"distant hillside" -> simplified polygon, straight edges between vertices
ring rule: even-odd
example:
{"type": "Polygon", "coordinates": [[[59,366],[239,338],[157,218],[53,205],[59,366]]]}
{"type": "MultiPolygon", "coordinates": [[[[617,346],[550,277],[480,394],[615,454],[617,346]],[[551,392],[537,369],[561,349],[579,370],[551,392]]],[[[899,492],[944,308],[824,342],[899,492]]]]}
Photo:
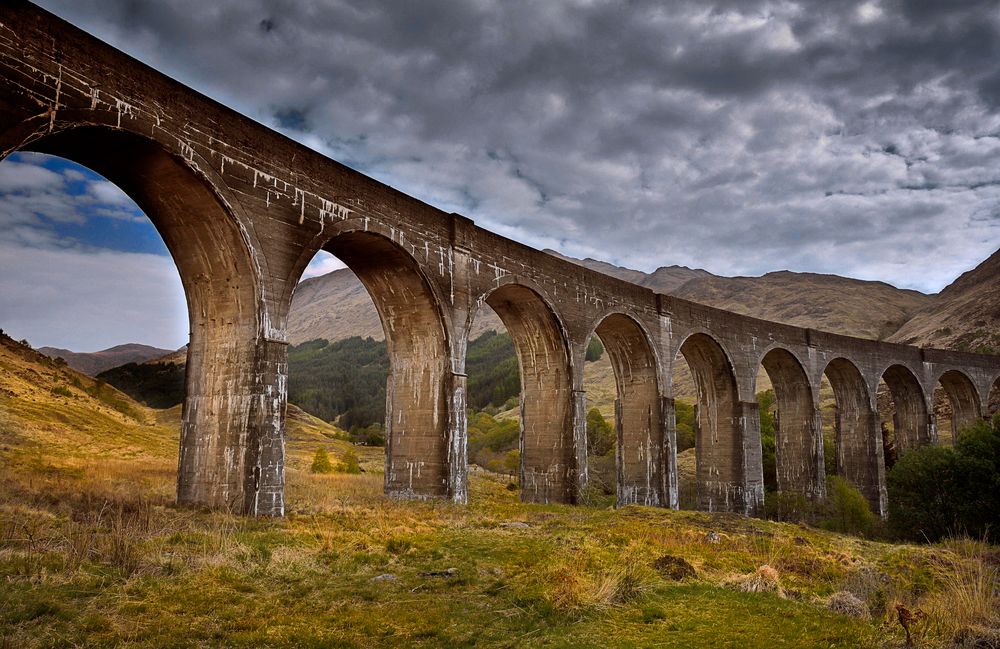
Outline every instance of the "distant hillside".
{"type": "Polygon", "coordinates": [[[590,269],[647,287],[655,291],[742,314],[792,325],[872,339],[884,339],[895,331],[915,313],[932,302],[932,297],[915,291],[899,289],[885,283],[859,280],[837,276],[785,271],[772,272],[759,277],[720,277],[703,270],[678,266],[662,267],[649,274],[590,259],[578,260],[553,253],[562,258],[590,269]]]}
{"type": "MultiPolygon", "coordinates": [[[[290,344],[296,345],[313,340],[323,339],[333,342],[355,336],[383,341],[384,333],[375,306],[363,285],[353,272],[348,269],[340,269],[324,275],[302,281],[296,288],[290,309],[288,331],[290,344]]],[[[474,339],[486,331],[505,331],[499,318],[489,307],[481,310],[475,319],[470,339],[474,339]]]]}
{"type": "Polygon", "coordinates": [[[931,299],[927,305],[919,311],[889,338],[895,342],[996,354],[1000,354],[1000,249],[975,268],[965,273],[931,299]]]}
{"type": "MultiPolygon", "coordinates": [[[[545,251],[560,258],[608,275],[664,293],[735,312],[793,325],[873,339],[883,339],[895,331],[915,313],[931,304],[932,297],[915,291],[899,289],[885,283],[858,280],[836,276],[784,271],[769,273],[760,277],[718,277],[704,270],[677,266],[662,267],[650,274],[592,259],[577,260],[551,251],[545,251]]],[[[289,319],[289,335],[292,345],[317,339],[334,341],[353,336],[370,337],[380,341],[384,336],[375,308],[363,285],[348,268],[300,282],[293,299],[289,319]]],[[[487,331],[504,331],[502,323],[493,311],[485,307],[477,317],[470,338],[475,338],[487,331]]]]}
{"type": "Polygon", "coordinates": [[[657,268],[652,274],[618,266],[603,261],[587,258],[582,260],[567,256],[546,248],[545,252],[559,258],[591,269],[650,289],[656,292],[666,294],[674,294],[680,287],[693,280],[717,277],[704,269],[694,269],[676,265],[657,268]]]}
{"type": "Polygon", "coordinates": [[[63,358],[71,368],[90,376],[95,376],[103,371],[129,363],[140,363],[150,360],[160,358],[172,351],[141,344],[130,343],[112,347],[101,351],[88,353],[50,347],[41,347],[37,351],[51,358],[63,358]]]}

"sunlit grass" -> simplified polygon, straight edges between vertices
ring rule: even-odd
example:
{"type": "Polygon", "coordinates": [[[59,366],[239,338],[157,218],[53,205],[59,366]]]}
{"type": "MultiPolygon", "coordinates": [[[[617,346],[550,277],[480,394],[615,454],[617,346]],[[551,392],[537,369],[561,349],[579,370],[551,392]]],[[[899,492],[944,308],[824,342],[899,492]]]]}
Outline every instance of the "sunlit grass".
{"type": "Polygon", "coordinates": [[[174,507],[178,412],[140,410],[133,419],[86,396],[67,397],[8,378],[0,386],[0,417],[0,633],[6,646],[485,646],[868,647],[899,646],[904,636],[894,616],[896,603],[928,614],[914,631],[922,646],[945,646],[957,632],[997,625],[997,546],[958,538],[936,546],[900,546],[732,515],[650,509],[524,505],[505,477],[473,470],[467,507],[440,502],[398,502],[382,497],[382,449],[355,448],[365,473],[316,475],[307,470],[316,447],[324,446],[335,460],[352,447],[331,427],[298,412],[290,417],[287,482],[288,517],[278,520],[246,518],[174,507]],[[871,610],[871,620],[852,619],[826,610],[827,598],[842,589],[856,593],[871,610]],[[696,573],[678,582],[656,568],[663,556],[687,563],[696,573]],[[748,588],[754,578],[781,588],[748,588]]]}

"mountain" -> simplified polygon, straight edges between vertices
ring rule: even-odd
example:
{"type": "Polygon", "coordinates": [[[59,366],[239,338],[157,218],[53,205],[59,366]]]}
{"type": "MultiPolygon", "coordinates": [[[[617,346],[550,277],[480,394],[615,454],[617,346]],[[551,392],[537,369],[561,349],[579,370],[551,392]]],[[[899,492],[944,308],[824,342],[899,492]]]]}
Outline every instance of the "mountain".
{"type": "Polygon", "coordinates": [[[103,371],[129,363],[140,363],[162,357],[172,351],[141,344],[132,343],[115,346],[98,352],[74,352],[70,350],[51,347],[41,347],[37,351],[52,358],[63,358],[69,367],[90,376],[95,376],[103,371]]]}
{"type": "Polygon", "coordinates": [[[975,268],[963,274],[939,293],[891,336],[890,340],[901,343],[964,350],[985,353],[1000,354],[1000,249],[975,268]]]}
{"type": "Polygon", "coordinates": [[[679,288],[692,280],[718,277],[702,269],[692,269],[685,266],[674,265],[657,268],[652,274],[615,265],[591,258],[579,259],[567,256],[550,249],[545,249],[544,252],[561,259],[628,282],[649,288],[656,292],[666,294],[674,294],[679,288]]]}
{"type": "MultiPolygon", "coordinates": [[[[288,328],[289,342],[294,345],[318,339],[324,339],[333,342],[354,336],[384,340],[384,333],[375,306],[365,288],[353,272],[348,269],[340,269],[327,274],[302,281],[296,288],[290,309],[288,328]]],[[[499,316],[485,306],[475,318],[470,340],[487,331],[504,331],[499,316]]]]}
{"type": "Polygon", "coordinates": [[[779,271],[756,277],[721,277],[713,276],[691,280],[675,291],[674,295],[700,303],[755,317],[797,326],[877,340],[884,339],[895,331],[917,311],[928,304],[932,298],[916,291],[899,289],[885,283],[852,279],[833,275],[779,271]]]}
{"type": "Polygon", "coordinates": [[[667,294],[742,314],[787,324],[873,339],[882,339],[895,331],[916,312],[930,304],[933,297],[914,291],[899,289],[883,282],[864,281],[832,275],[778,271],[755,277],[720,277],[703,270],[677,266],[662,267],[649,274],[588,258],[579,260],[550,251],[546,251],[567,261],[667,294]]]}

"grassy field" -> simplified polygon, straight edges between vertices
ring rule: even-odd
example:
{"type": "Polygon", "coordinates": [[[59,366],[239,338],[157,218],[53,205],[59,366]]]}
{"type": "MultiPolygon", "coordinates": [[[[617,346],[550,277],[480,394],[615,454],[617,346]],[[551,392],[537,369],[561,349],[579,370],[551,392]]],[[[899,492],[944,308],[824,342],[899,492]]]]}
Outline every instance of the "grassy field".
{"type": "Polygon", "coordinates": [[[0,352],[0,647],[112,646],[353,647],[398,646],[451,647],[900,647],[905,639],[894,605],[922,612],[912,628],[919,646],[946,646],[962,628],[997,625],[997,547],[961,539],[934,546],[893,545],[823,532],[802,526],[691,512],[524,505],[502,478],[473,470],[469,506],[387,501],[381,494],[381,449],[357,448],[365,474],[314,475],[307,471],[316,448],[323,445],[335,461],[351,448],[336,429],[297,410],[289,414],[288,516],[280,520],[256,520],[174,507],[178,412],[148,410],[112,390],[7,343],[0,352]],[[862,599],[864,620],[828,610],[830,596],[847,589],[862,599]]]}

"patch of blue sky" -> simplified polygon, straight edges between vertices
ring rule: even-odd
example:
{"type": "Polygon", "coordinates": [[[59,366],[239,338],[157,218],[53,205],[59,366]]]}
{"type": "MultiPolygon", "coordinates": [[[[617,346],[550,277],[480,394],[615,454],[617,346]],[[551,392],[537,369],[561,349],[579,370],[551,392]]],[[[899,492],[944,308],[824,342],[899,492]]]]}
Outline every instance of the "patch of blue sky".
{"type": "Polygon", "coordinates": [[[88,168],[61,157],[29,153],[14,153],[7,159],[14,162],[38,166],[59,175],[63,180],[61,187],[47,189],[51,193],[59,193],[76,215],[75,219],[52,218],[42,209],[35,211],[42,225],[65,243],[80,245],[84,247],[124,252],[169,255],[168,251],[155,227],[136,204],[107,179],[88,168]]]}

